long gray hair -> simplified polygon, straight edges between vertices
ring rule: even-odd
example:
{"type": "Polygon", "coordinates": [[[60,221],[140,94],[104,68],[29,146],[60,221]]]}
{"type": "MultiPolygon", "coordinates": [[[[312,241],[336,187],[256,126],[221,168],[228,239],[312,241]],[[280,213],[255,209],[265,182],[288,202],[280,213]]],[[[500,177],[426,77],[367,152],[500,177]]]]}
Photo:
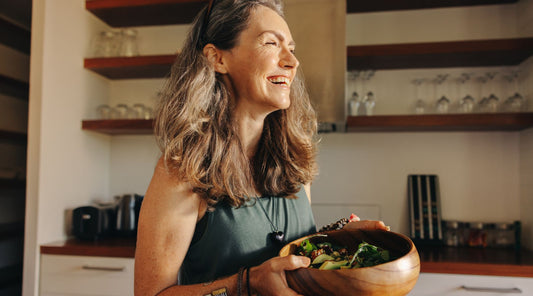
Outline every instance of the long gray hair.
{"type": "Polygon", "coordinates": [[[168,168],[182,180],[191,184],[195,192],[200,193],[211,207],[224,198],[233,206],[240,206],[256,192],[266,195],[281,196],[289,196],[297,192],[302,184],[311,182],[317,172],[315,163],[316,146],[313,138],[316,133],[316,115],[311,105],[302,80],[297,73],[291,88],[291,104],[288,109],[276,111],[268,115],[265,120],[263,132],[255,157],[251,160],[245,156],[239,139],[232,124],[232,112],[234,101],[228,87],[223,83],[222,74],[217,74],[203,53],[204,45],[211,44],[222,50],[230,50],[236,45],[241,32],[247,28],[252,10],[261,5],[271,9],[283,16],[282,6],[280,0],[217,0],[209,13],[205,7],[195,19],[184,45],[173,66],[156,111],[155,130],[157,142],[163,153],[168,168]]]}

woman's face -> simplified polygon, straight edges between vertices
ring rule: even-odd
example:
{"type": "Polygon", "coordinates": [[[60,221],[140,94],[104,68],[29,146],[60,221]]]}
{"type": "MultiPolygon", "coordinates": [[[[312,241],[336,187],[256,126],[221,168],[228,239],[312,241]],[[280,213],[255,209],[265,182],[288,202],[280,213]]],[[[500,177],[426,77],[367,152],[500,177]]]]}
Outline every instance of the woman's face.
{"type": "Polygon", "coordinates": [[[236,111],[244,112],[256,116],[265,115],[276,110],[289,108],[290,102],[290,87],[295,75],[299,63],[294,54],[295,45],[287,24],[284,19],[271,9],[263,6],[259,6],[251,12],[248,27],[240,35],[235,47],[223,53],[224,64],[236,98],[236,111]]]}

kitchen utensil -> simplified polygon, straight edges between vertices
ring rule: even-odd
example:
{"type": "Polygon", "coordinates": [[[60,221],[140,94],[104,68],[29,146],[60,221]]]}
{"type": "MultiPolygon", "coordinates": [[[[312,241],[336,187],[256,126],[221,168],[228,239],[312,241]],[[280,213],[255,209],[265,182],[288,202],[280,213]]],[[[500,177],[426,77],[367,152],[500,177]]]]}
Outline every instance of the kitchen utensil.
{"type": "MultiPolygon", "coordinates": [[[[401,234],[382,230],[363,230],[359,229],[347,230],[346,229],[324,232],[328,237],[317,236],[310,239],[314,242],[327,241],[348,247],[348,253],[354,253],[361,242],[366,242],[388,250],[396,259],[386,263],[370,267],[350,269],[328,270],[323,270],[303,268],[291,271],[286,271],[286,276],[289,287],[299,293],[307,296],[332,295],[358,295],[362,296],[379,295],[399,296],[408,294],[416,283],[420,270],[420,261],[418,253],[412,241],[407,237],[401,234]]],[[[288,244],[281,249],[279,255],[283,257],[294,253],[303,240],[312,236],[306,236],[288,244]]]]}
{"type": "Polygon", "coordinates": [[[111,206],[82,206],[74,209],[72,213],[73,235],[77,238],[83,240],[96,240],[113,234],[115,227],[115,207],[111,206]]]}
{"type": "Polygon", "coordinates": [[[119,198],[117,203],[116,230],[117,235],[124,236],[135,236],[137,231],[138,213],[139,215],[140,208],[142,201],[142,196],[138,195],[129,194],[125,194],[119,198]]]}

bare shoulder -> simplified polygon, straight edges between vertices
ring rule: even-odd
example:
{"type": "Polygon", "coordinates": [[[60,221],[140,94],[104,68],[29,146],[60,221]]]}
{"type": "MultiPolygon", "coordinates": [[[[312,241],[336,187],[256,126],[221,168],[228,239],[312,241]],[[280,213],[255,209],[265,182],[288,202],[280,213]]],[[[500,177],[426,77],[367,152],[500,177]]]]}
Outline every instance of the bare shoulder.
{"type": "Polygon", "coordinates": [[[176,283],[178,273],[192,238],[201,204],[201,198],[193,192],[189,184],[178,179],[167,171],[161,159],[156,166],[151,182],[145,195],[140,213],[135,260],[135,286],[136,294],[153,295],[165,288],[176,283]]]}

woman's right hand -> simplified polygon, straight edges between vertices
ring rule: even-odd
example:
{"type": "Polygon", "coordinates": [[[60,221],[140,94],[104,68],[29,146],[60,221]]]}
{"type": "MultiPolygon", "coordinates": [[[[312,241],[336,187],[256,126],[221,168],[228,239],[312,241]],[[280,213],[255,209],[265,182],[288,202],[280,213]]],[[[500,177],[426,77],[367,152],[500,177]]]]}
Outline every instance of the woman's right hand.
{"type": "Polygon", "coordinates": [[[300,295],[288,287],[285,272],[287,270],[294,270],[300,268],[307,268],[310,264],[310,258],[303,256],[290,255],[285,257],[275,257],[266,261],[260,265],[250,269],[250,287],[252,294],[259,294],[262,296],[278,296],[282,295],[287,296],[300,295]]]}

